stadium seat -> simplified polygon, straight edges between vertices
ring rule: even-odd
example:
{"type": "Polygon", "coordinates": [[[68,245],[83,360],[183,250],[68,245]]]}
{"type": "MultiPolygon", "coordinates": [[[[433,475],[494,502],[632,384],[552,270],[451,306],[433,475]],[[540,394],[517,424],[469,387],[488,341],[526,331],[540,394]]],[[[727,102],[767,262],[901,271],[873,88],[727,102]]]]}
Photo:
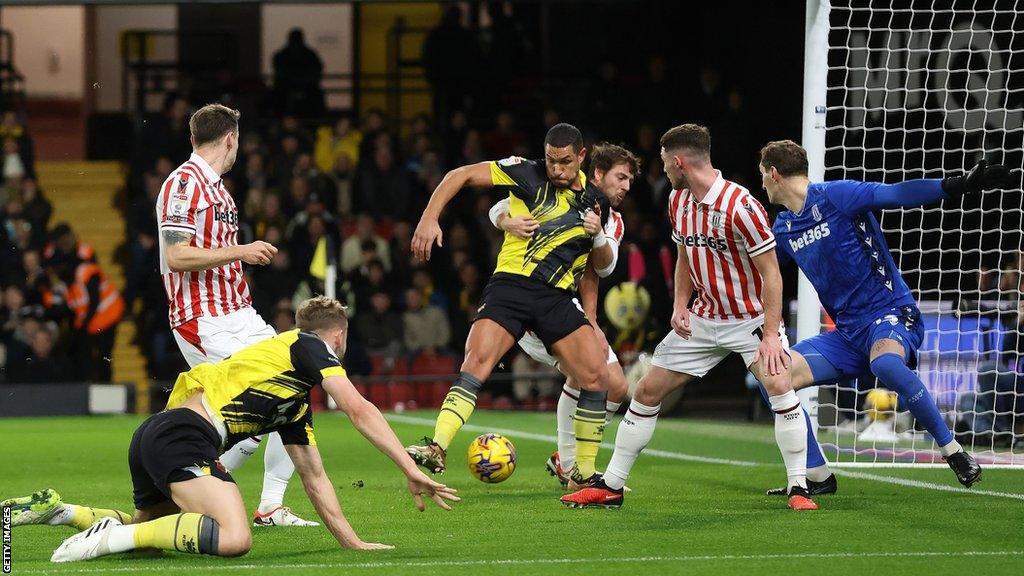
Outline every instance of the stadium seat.
{"type": "Polygon", "coordinates": [[[435,408],[439,407],[450,387],[452,378],[457,370],[456,360],[453,356],[444,354],[437,355],[422,353],[415,357],[411,366],[411,374],[415,376],[424,376],[433,375],[444,376],[436,380],[416,381],[416,400],[419,406],[435,408]]]}
{"type": "Polygon", "coordinates": [[[405,358],[371,354],[370,359],[372,370],[371,374],[374,378],[368,385],[368,399],[381,409],[393,409],[398,402],[405,404],[414,399],[414,385],[407,380],[409,369],[408,362],[405,358]]]}

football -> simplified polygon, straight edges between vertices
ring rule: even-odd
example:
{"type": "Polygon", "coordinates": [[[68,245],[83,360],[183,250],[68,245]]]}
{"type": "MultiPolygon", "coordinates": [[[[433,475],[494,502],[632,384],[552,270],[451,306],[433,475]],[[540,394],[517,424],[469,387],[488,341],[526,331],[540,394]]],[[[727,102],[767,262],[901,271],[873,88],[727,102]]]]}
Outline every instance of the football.
{"type": "Polygon", "coordinates": [[[485,483],[499,483],[509,478],[516,469],[516,451],[512,442],[503,436],[497,434],[489,433],[478,437],[470,444],[467,455],[469,471],[476,478],[485,483]]]}

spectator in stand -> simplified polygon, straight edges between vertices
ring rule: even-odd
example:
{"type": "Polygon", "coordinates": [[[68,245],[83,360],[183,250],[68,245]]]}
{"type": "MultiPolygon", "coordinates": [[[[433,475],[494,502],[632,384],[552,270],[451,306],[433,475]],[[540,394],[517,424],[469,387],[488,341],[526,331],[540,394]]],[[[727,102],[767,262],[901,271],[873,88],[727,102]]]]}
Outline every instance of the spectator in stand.
{"type": "Polygon", "coordinates": [[[17,219],[25,221],[30,227],[30,246],[39,246],[45,243],[47,239],[46,235],[47,225],[52,213],[52,205],[39,193],[35,180],[24,178],[19,181],[18,188],[10,190],[6,201],[0,214],[0,219],[17,219]]]}
{"type": "Polygon", "coordinates": [[[371,308],[371,298],[373,294],[383,291],[394,295],[394,286],[383,265],[379,259],[374,259],[358,269],[358,273],[353,280],[354,300],[356,315],[360,312],[371,308]]]}
{"type": "Polygon", "coordinates": [[[354,127],[352,119],[346,116],[338,119],[333,128],[326,126],[320,127],[317,131],[314,153],[317,166],[322,173],[328,174],[334,172],[338,165],[339,158],[343,156],[347,157],[347,165],[350,169],[358,164],[360,146],[363,139],[363,133],[354,127]]]}
{"type": "Polygon", "coordinates": [[[238,204],[243,206],[249,203],[249,196],[253,190],[266,190],[271,183],[266,170],[266,163],[264,155],[257,152],[247,156],[244,164],[245,168],[241,175],[238,176],[238,188],[240,192],[238,204]]]}
{"type": "Polygon", "coordinates": [[[5,111],[0,122],[0,149],[4,151],[3,168],[4,180],[8,175],[8,170],[11,169],[11,176],[23,177],[36,179],[34,144],[24,124],[14,111],[5,111]]]}
{"type": "Polygon", "coordinates": [[[451,336],[451,331],[448,318],[440,308],[425,303],[422,293],[414,288],[410,288],[405,291],[405,303],[406,309],[403,314],[404,342],[406,351],[412,354],[422,354],[435,355],[448,346],[451,336]]]}
{"type": "Polygon", "coordinates": [[[61,254],[75,259],[79,262],[96,263],[96,257],[95,250],[91,245],[79,240],[76,234],[67,223],[62,222],[56,225],[50,233],[51,242],[45,247],[44,258],[48,260],[61,254]]]}
{"type": "Polygon", "coordinates": [[[413,255],[411,250],[412,228],[411,224],[405,221],[398,221],[392,226],[390,243],[391,271],[395,281],[402,286],[407,286],[411,283],[413,264],[413,255]]]}
{"type": "Polygon", "coordinates": [[[273,314],[271,323],[278,334],[294,329],[295,325],[295,312],[291,305],[291,301],[287,298],[283,298],[278,302],[273,314]]]}
{"type": "Polygon", "coordinates": [[[362,134],[362,139],[360,143],[359,154],[355,164],[365,163],[367,158],[371,157],[375,148],[381,141],[382,134],[387,138],[390,138],[390,133],[388,132],[383,111],[378,108],[371,108],[364,116],[361,122],[360,130],[362,134]]]}
{"type": "Polygon", "coordinates": [[[442,138],[444,147],[443,151],[445,163],[449,165],[458,164],[463,154],[463,147],[469,128],[468,118],[465,112],[461,110],[457,110],[452,113],[442,131],[442,138]]]}
{"type": "Polygon", "coordinates": [[[456,164],[465,165],[473,164],[485,161],[488,157],[485,153],[482,143],[482,139],[478,130],[474,129],[467,130],[460,152],[460,156],[456,164]]]}
{"type": "Polygon", "coordinates": [[[191,139],[188,123],[190,115],[190,106],[188,101],[180,95],[172,92],[166,95],[161,113],[148,118],[139,141],[144,144],[137,147],[134,165],[143,168],[153,166],[157,158],[164,156],[170,159],[174,165],[187,160],[192,150],[191,139]]]}
{"type": "Polygon", "coordinates": [[[448,118],[456,110],[466,109],[471,103],[471,97],[475,91],[482,64],[482,55],[480,45],[474,33],[463,26],[461,9],[455,4],[446,9],[438,26],[431,30],[424,41],[421,56],[426,79],[431,89],[435,118],[448,118]]]}
{"type": "Polygon", "coordinates": [[[58,250],[48,262],[54,276],[64,285],[64,302],[72,316],[71,346],[78,374],[84,381],[109,382],[111,378],[111,357],[117,325],[124,314],[124,302],[119,292],[95,263],[79,260],[71,253],[58,250]]]}
{"type": "Polygon", "coordinates": [[[364,242],[371,241],[376,244],[377,248],[376,252],[386,270],[391,270],[391,259],[388,243],[375,232],[374,218],[364,214],[357,217],[355,235],[348,238],[342,243],[341,254],[341,268],[344,273],[350,273],[362,264],[362,246],[364,242]]]}
{"type": "Polygon", "coordinates": [[[361,210],[376,218],[388,217],[394,219],[406,219],[410,216],[409,209],[412,193],[412,185],[413,177],[405,167],[396,161],[392,147],[381,143],[375,147],[371,161],[361,165],[359,180],[359,195],[361,210]]]}
{"type": "Polygon", "coordinates": [[[286,134],[278,141],[279,145],[279,152],[272,165],[271,176],[275,184],[279,186],[283,185],[287,186],[293,176],[296,163],[298,157],[301,153],[299,139],[293,134],[286,134]]]}
{"type": "Polygon", "coordinates": [[[36,305],[42,304],[42,294],[49,288],[48,281],[45,270],[42,265],[42,261],[39,250],[32,249],[25,251],[22,255],[22,269],[25,291],[24,296],[27,304],[36,305]]]}
{"type": "Polygon", "coordinates": [[[525,139],[523,133],[516,128],[514,118],[509,111],[502,111],[497,114],[495,127],[483,136],[483,147],[489,158],[505,158],[512,155],[521,145],[525,139]]]}
{"type": "Polygon", "coordinates": [[[410,124],[408,132],[402,144],[402,152],[406,157],[410,157],[414,155],[419,145],[419,141],[425,141],[428,148],[435,144],[435,138],[432,129],[432,119],[427,113],[421,113],[414,116],[410,124]]]}
{"type": "Polygon", "coordinates": [[[273,55],[274,86],[277,113],[295,114],[304,117],[323,117],[326,112],[324,94],[321,85],[323,74],[323,64],[317,53],[305,44],[303,31],[297,27],[289,32],[286,46],[273,55]]]}
{"type": "Polygon", "coordinates": [[[300,275],[293,272],[292,267],[292,261],[288,250],[281,247],[272,259],[270,265],[266,267],[257,267],[252,270],[253,281],[250,285],[253,298],[253,306],[262,317],[270,318],[276,311],[282,299],[290,300],[295,292],[301,279],[300,275]]]}
{"type": "Polygon", "coordinates": [[[254,229],[254,234],[256,238],[269,242],[269,228],[276,228],[282,233],[287,226],[288,221],[282,212],[281,207],[281,199],[276,193],[267,193],[264,198],[262,212],[255,222],[254,229]]]}
{"type": "Polygon", "coordinates": [[[9,381],[21,383],[60,383],[74,381],[76,374],[80,367],[71,365],[70,360],[55,353],[58,336],[56,328],[49,325],[44,325],[32,335],[27,355],[10,363],[8,371],[9,381]]]}
{"type": "Polygon", "coordinates": [[[392,309],[392,297],[387,291],[377,291],[371,295],[369,308],[358,312],[355,317],[355,328],[358,339],[369,354],[378,354],[393,357],[398,355],[403,341],[403,329],[401,316],[392,309]]]}
{"type": "Polygon", "coordinates": [[[436,288],[434,279],[428,271],[424,268],[418,268],[414,270],[412,277],[412,286],[422,294],[424,301],[445,311],[450,310],[450,302],[444,292],[436,288]]]}
{"type": "Polygon", "coordinates": [[[452,307],[451,322],[454,342],[464,341],[468,334],[469,330],[480,304],[483,286],[481,274],[476,265],[471,262],[465,252],[461,252],[465,257],[465,261],[458,264],[459,286],[455,298],[456,305],[452,307]]]}

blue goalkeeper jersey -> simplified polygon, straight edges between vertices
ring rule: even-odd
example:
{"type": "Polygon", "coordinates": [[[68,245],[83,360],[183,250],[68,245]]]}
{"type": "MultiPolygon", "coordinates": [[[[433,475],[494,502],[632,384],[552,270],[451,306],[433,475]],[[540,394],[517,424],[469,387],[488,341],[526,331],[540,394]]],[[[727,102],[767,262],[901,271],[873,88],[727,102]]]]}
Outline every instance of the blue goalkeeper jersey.
{"type": "Polygon", "coordinates": [[[905,205],[917,205],[944,197],[940,180],[916,180],[894,185],[844,180],[810,184],[802,212],[784,211],[778,215],[773,227],[780,260],[792,259],[813,284],[825,309],[842,332],[846,333],[864,326],[895,307],[915,304],[915,300],[894,261],[872,210],[905,205]]]}

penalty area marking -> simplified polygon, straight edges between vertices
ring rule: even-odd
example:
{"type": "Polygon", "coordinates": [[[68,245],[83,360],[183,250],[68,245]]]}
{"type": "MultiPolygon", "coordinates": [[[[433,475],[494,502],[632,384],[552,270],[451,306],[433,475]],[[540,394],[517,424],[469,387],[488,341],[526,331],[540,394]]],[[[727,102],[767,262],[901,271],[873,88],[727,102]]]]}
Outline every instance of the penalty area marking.
{"type": "Polygon", "coordinates": [[[180,565],[164,563],[158,566],[144,566],[91,568],[87,567],[76,568],[68,564],[51,568],[19,570],[20,574],[39,574],[155,572],[265,570],[301,570],[345,568],[355,569],[411,568],[538,565],[669,562],[707,561],[722,562],[733,562],[779,560],[806,560],[874,558],[937,558],[984,557],[1024,557],[1024,550],[999,550],[994,551],[917,551],[766,554],[734,555],[650,556],[596,558],[507,559],[451,561],[405,561],[401,560],[357,563],[259,564],[217,564],[205,565],[194,563],[180,565]]]}
{"type": "MultiPolygon", "coordinates": [[[[876,474],[833,468],[835,475],[910,487],[949,492],[1024,500],[1024,494],[1003,492],[962,487],[876,474]]],[[[654,457],[678,460],[746,467],[772,466],[776,464],[707,457],[663,450],[645,449],[643,453],[654,457]]],[[[555,436],[509,429],[491,428],[467,423],[462,429],[478,432],[491,432],[506,436],[553,443],[558,443],[555,436]]],[[[387,414],[387,419],[396,422],[410,424],[432,426],[435,421],[419,417],[394,414],[387,414]]],[[[601,447],[613,449],[613,444],[604,441],[601,447]]]]}

